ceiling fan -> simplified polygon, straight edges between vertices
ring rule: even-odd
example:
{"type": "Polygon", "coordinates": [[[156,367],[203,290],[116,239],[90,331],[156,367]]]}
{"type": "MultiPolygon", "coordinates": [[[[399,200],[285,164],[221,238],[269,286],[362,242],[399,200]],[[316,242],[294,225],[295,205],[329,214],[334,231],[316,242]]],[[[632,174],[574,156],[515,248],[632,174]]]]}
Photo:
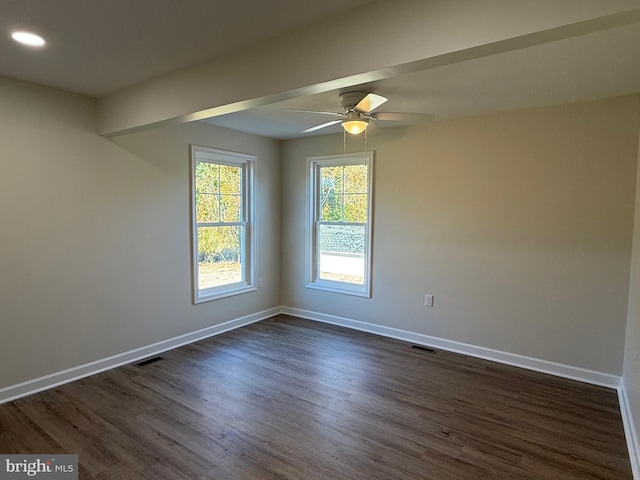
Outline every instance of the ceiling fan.
{"type": "Polygon", "coordinates": [[[376,94],[357,91],[351,91],[340,94],[339,98],[342,112],[331,112],[307,110],[290,110],[290,111],[334,116],[336,119],[308,128],[299,133],[307,133],[315,131],[340,123],[347,133],[356,135],[365,131],[371,120],[374,123],[378,121],[399,121],[415,123],[427,121],[432,119],[433,115],[429,114],[407,113],[372,112],[389,99],[376,94]]]}

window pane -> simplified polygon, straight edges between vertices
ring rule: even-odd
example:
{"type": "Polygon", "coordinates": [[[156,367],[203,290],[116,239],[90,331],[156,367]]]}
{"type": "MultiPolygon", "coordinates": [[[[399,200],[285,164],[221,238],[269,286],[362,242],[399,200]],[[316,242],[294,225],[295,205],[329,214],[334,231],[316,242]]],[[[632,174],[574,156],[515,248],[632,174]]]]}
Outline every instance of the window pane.
{"type": "Polygon", "coordinates": [[[320,224],[318,234],[319,247],[318,276],[321,279],[338,281],[363,285],[365,276],[365,227],[349,225],[326,225],[320,224]]]}
{"type": "Polygon", "coordinates": [[[349,194],[344,196],[344,222],[365,223],[367,220],[367,194],[349,194]]]}
{"type": "Polygon", "coordinates": [[[220,195],[220,221],[225,222],[237,222],[242,220],[241,215],[241,197],[238,195],[220,195]]]}
{"type": "Polygon", "coordinates": [[[336,167],[320,167],[320,186],[320,216],[322,221],[334,221],[332,222],[342,221],[343,213],[343,203],[342,193],[343,180],[342,182],[343,168],[341,165],[336,167]]]}
{"type": "Polygon", "coordinates": [[[218,165],[204,162],[196,162],[195,182],[196,188],[196,192],[217,193],[219,189],[218,172],[218,165]]]}
{"type": "Polygon", "coordinates": [[[367,193],[367,165],[350,165],[344,167],[344,193],[367,193]]]}
{"type": "Polygon", "coordinates": [[[215,194],[208,194],[196,193],[196,222],[200,223],[207,222],[219,222],[219,196],[215,194]]]}
{"type": "Polygon", "coordinates": [[[241,177],[242,167],[219,165],[220,173],[220,193],[225,194],[241,194],[241,177]]]}
{"type": "Polygon", "coordinates": [[[343,166],[336,166],[334,167],[320,167],[320,182],[321,194],[325,194],[331,192],[341,194],[343,189],[343,166]]]}
{"type": "Polygon", "coordinates": [[[199,290],[243,281],[241,251],[243,227],[239,226],[227,226],[223,227],[198,227],[198,266],[199,290]]]}
{"type": "Polygon", "coordinates": [[[321,196],[321,220],[324,221],[334,221],[334,222],[342,220],[342,195],[339,195],[334,192],[331,192],[326,195],[321,196]]]}

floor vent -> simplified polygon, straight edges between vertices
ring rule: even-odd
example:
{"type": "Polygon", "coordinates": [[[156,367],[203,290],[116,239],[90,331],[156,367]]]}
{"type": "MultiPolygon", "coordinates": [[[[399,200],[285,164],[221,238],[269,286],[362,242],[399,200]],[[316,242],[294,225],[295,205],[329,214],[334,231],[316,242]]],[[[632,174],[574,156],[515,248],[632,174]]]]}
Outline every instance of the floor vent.
{"type": "Polygon", "coordinates": [[[437,353],[437,350],[432,348],[420,345],[412,345],[411,349],[412,348],[427,352],[428,353],[433,354],[437,353]]]}
{"type": "Polygon", "coordinates": [[[154,357],[137,363],[134,365],[140,367],[145,366],[158,361],[163,360],[163,357],[154,357]]]}

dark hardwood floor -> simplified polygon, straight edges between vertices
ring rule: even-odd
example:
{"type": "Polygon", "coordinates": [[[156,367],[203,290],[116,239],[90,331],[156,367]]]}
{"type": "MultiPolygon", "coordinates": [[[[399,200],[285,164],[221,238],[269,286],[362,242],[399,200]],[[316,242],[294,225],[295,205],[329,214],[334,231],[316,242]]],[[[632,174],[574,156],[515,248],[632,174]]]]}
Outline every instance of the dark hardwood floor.
{"type": "Polygon", "coordinates": [[[295,318],[280,316],[162,354],[163,360],[141,366],[123,367],[0,406],[0,453],[78,453],[81,479],[188,479],[247,480],[280,479],[312,480],[393,479],[469,480],[487,479],[548,480],[597,479],[623,480],[632,478],[616,391],[441,351],[431,354],[403,342],[295,318]]]}

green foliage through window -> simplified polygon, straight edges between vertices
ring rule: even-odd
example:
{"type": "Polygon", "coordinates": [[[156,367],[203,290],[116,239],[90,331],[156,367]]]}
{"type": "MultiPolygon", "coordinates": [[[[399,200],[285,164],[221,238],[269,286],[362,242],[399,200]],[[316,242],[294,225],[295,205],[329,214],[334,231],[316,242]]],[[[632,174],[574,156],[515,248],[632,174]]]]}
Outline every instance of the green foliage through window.
{"type": "Polygon", "coordinates": [[[333,222],[364,223],[367,221],[367,198],[368,192],[367,165],[361,165],[329,166],[320,168],[320,204],[322,221],[333,222]]]}

